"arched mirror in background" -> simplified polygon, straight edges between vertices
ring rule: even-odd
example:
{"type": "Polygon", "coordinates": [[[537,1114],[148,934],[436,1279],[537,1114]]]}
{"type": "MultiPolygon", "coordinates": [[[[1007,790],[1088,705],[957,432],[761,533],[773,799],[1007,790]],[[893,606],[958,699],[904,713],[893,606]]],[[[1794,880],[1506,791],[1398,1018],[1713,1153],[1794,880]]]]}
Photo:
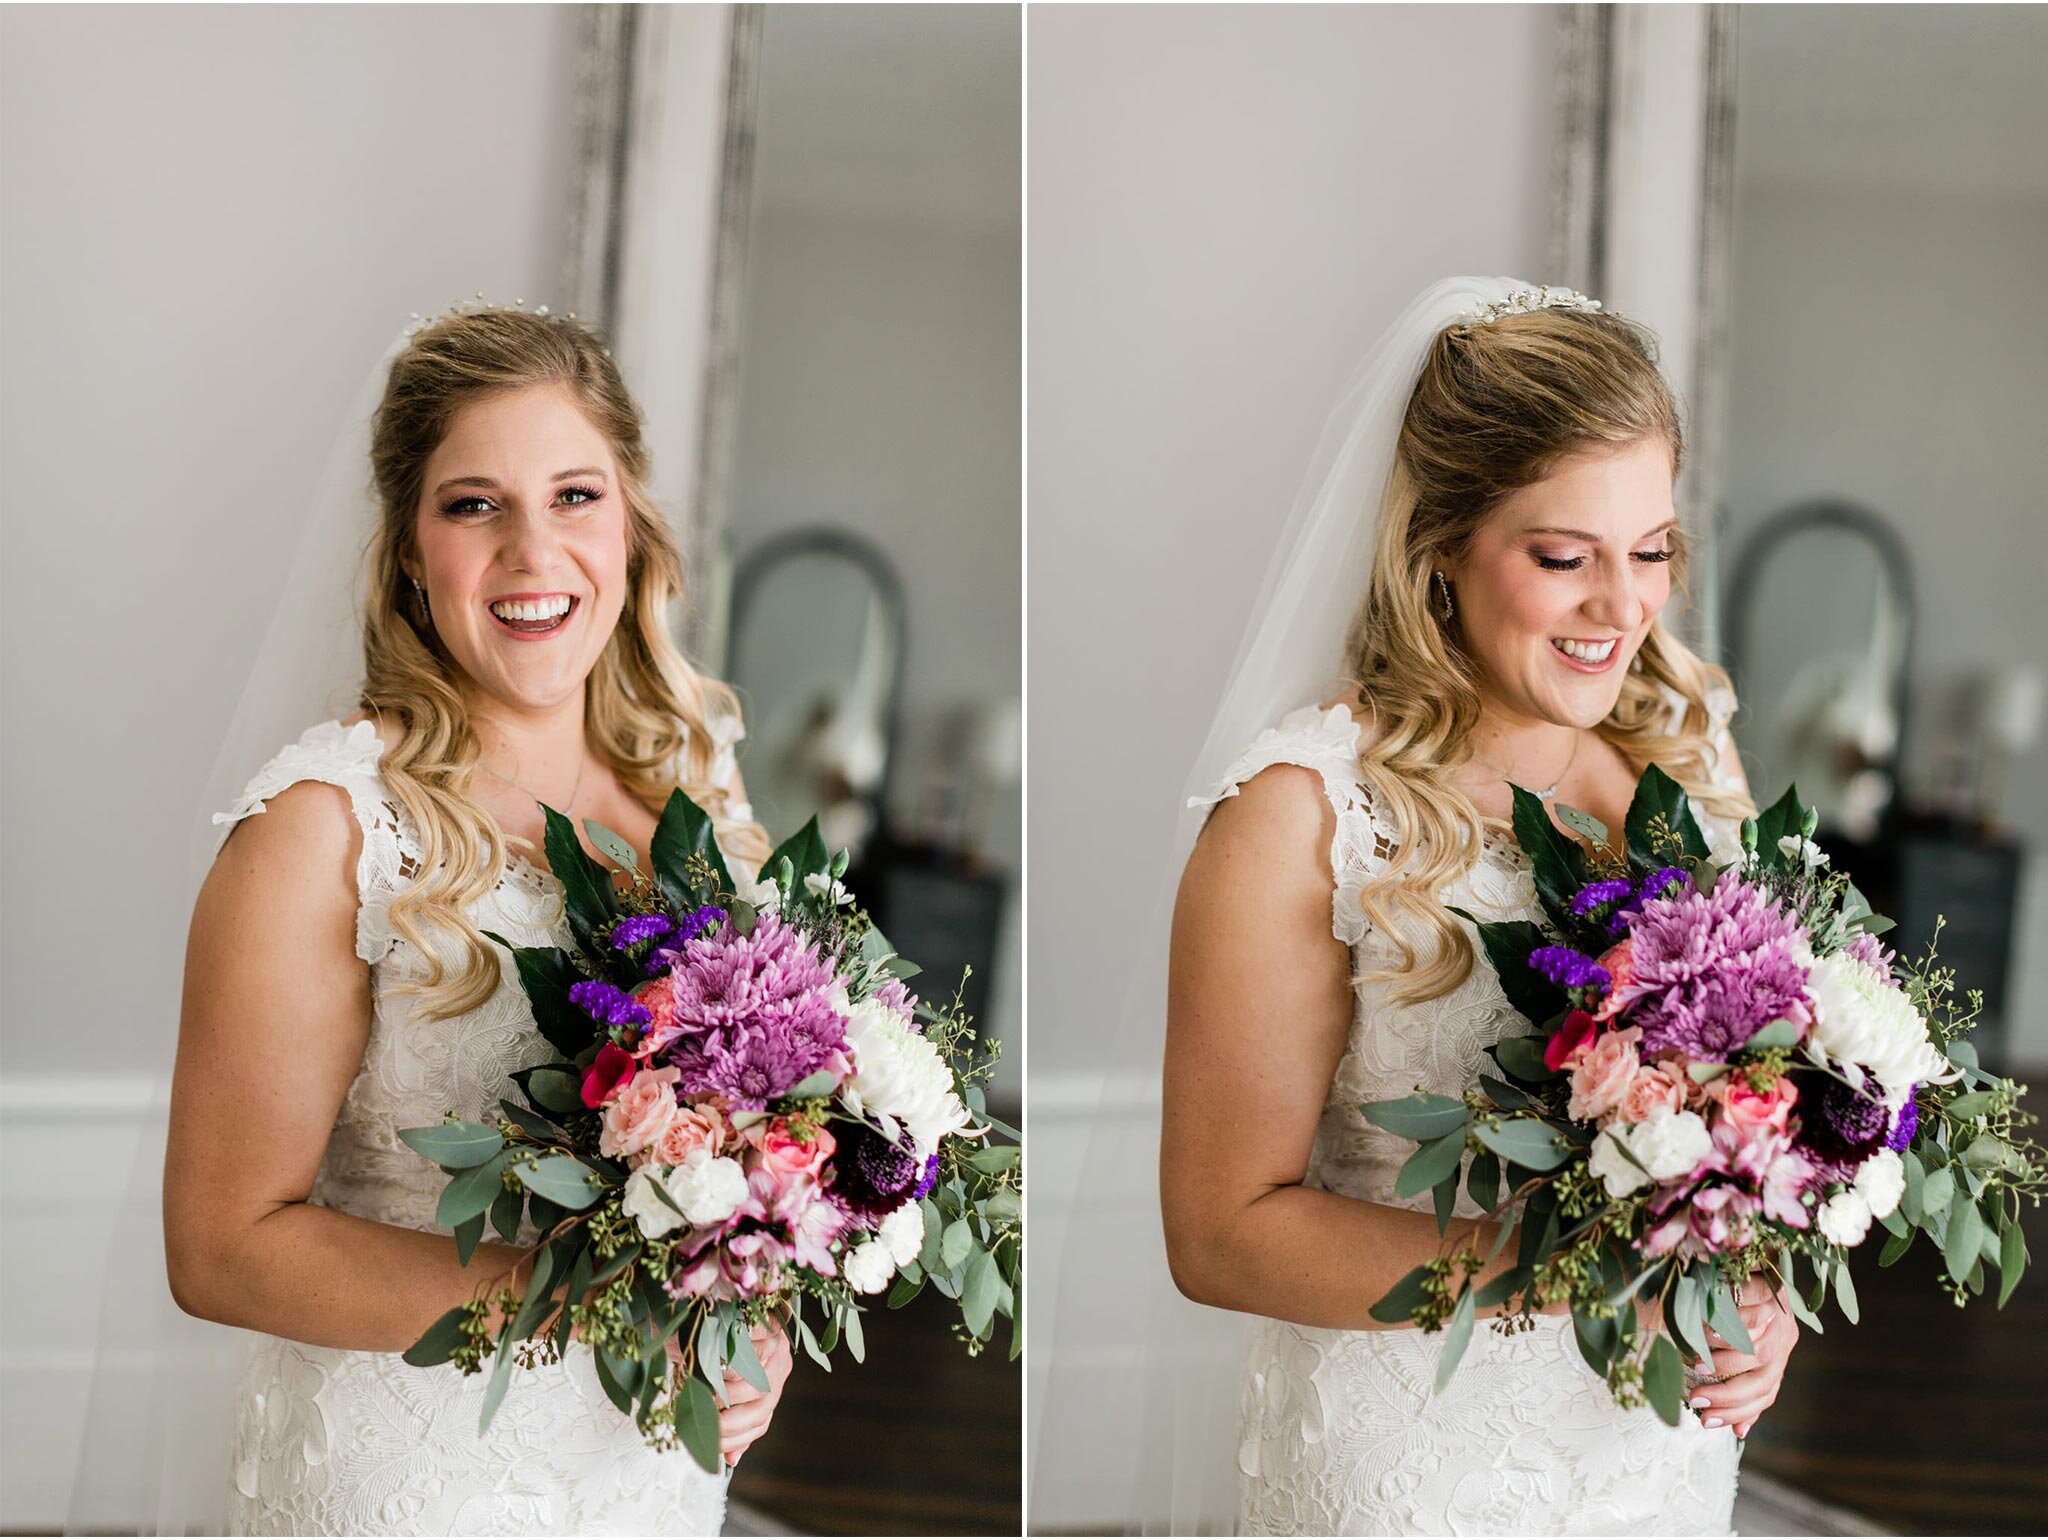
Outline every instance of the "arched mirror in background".
{"type": "Polygon", "coordinates": [[[734,574],[728,666],[730,682],[741,692],[748,734],[744,773],[749,797],[765,827],[786,835],[815,812],[828,848],[849,850],[856,871],[863,855],[883,833],[888,811],[883,793],[895,743],[907,638],[906,604],[896,569],[872,542],[842,530],[814,529],[787,533],[752,549],[734,574]]]}
{"type": "Polygon", "coordinates": [[[1749,538],[1737,562],[1724,629],[1729,665],[1744,709],[1742,746],[1750,781],[1761,792],[1796,783],[1807,803],[1822,809],[1831,835],[1864,845],[1875,841],[1897,803],[1900,748],[1905,736],[1915,616],[1909,558],[1894,529],[1882,517],[1853,503],[1820,500],[1772,514],[1749,538]]]}

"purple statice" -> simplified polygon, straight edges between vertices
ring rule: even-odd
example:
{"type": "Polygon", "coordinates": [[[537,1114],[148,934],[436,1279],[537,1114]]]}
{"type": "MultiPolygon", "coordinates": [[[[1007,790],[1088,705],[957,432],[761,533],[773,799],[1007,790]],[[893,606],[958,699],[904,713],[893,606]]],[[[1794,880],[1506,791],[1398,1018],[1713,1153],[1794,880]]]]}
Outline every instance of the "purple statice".
{"type": "Polygon", "coordinates": [[[1567,990],[1591,987],[1604,989],[1610,982],[1610,973],[1592,958],[1571,948],[1559,946],[1547,946],[1533,950],[1527,962],[1552,982],[1567,990]]]}
{"type": "Polygon", "coordinates": [[[832,1001],[835,973],[802,934],[773,915],[763,914],[748,936],[726,926],[681,953],[669,977],[675,1033],[663,1056],[681,1071],[679,1089],[686,1095],[722,1094],[734,1108],[760,1109],[845,1053],[845,1018],[832,1001]]]}
{"type": "Polygon", "coordinates": [[[1574,915],[1582,918],[1601,908],[1627,897],[1634,891],[1633,884],[1624,877],[1593,882],[1581,888],[1570,902],[1570,909],[1574,915]]]}
{"type": "Polygon", "coordinates": [[[1916,1097],[1918,1088],[1916,1083],[1901,1109],[1885,1142],[1885,1148],[1902,1154],[1907,1150],[1916,1134],[1919,1117],[1916,1097]]]}
{"type": "Polygon", "coordinates": [[[1665,896],[1667,890],[1674,881],[1685,881],[1688,875],[1682,867],[1668,866],[1654,871],[1643,880],[1636,892],[1635,907],[1639,909],[1652,900],[1665,896]]]}
{"type": "Polygon", "coordinates": [[[1843,948],[1844,953],[1871,968],[1888,984],[1897,982],[1893,966],[1897,954],[1886,947],[1872,934],[1858,931],[1843,948]]]}
{"type": "Polygon", "coordinates": [[[630,916],[619,921],[613,928],[610,944],[614,950],[624,951],[645,941],[667,935],[675,928],[675,923],[669,915],[656,913],[642,916],[630,916]]]}
{"type": "Polygon", "coordinates": [[[572,985],[568,992],[571,1000],[600,1023],[615,1026],[647,1026],[651,1020],[651,1012],[624,991],[604,981],[590,980],[572,985]]]}
{"type": "Polygon", "coordinates": [[[709,927],[726,919],[727,911],[715,905],[705,905],[683,916],[668,939],[650,953],[645,962],[650,978],[677,966],[682,962],[685,945],[703,934],[709,927]]]}
{"type": "Polygon", "coordinates": [[[935,1152],[928,1158],[924,1172],[918,1183],[908,1196],[912,1199],[921,1199],[927,1196],[936,1184],[940,1163],[939,1155],[935,1152]]]}
{"type": "Polygon", "coordinates": [[[826,1195],[843,1211],[858,1221],[877,1221],[929,1189],[927,1179],[935,1179],[936,1155],[919,1161],[915,1147],[907,1134],[894,1141],[869,1125],[860,1122],[840,1136],[830,1170],[826,1195]]]}
{"type": "Polygon", "coordinates": [[[1618,1009],[1634,1007],[1630,1020],[1645,1031],[1639,1047],[1644,1058],[1675,1048],[1694,1060],[1723,1060],[1773,1020],[1786,1019],[1802,1026],[1812,1018],[1805,992],[1806,970],[1791,954],[1800,930],[1762,891],[1732,876],[1725,876],[1707,896],[1693,889],[1650,900],[1631,926],[1631,970],[1612,998],[1618,1009]]]}

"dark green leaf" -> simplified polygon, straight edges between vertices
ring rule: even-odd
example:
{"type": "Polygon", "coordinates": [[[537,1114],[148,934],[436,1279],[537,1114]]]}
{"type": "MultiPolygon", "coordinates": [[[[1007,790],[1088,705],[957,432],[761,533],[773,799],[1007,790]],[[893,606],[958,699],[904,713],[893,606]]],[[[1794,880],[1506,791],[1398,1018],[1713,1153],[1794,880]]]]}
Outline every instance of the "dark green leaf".
{"type": "Polygon", "coordinates": [[[1572,1316],[1575,1340],[1585,1361],[1592,1370],[1604,1379],[1620,1344],[1619,1326],[1614,1319],[1594,1319],[1584,1316],[1574,1309],[1572,1316]]]}
{"type": "MultiPolygon", "coordinates": [[[[510,947],[521,984],[542,1036],[565,1058],[573,1059],[590,1045],[598,1030],[594,1019],[572,1001],[567,991],[583,979],[566,952],[558,948],[510,947]]],[[[572,1108],[554,1108],[544,1100],[539,1104],[552,1110],[576,1110],[572,1108]]]]}
{"type": "Polygon", "coordinates": [[[1418,1093],[1404,1098],[1363,1104],[1360,1109],[1366,1120],[1403,1138],[1424,1142],[1442,1137],[1464,1126],[1470,1116],[1463,1101],[1449,1097],[1418,1093]]]}
{"type": "Polygon", "coordinates": [[[496,1128],[473,1122],[457,1122],[399,1130],[399,1138],[412,1149],[437,1165],[451,1168],[466,1169],[481,1165],[503,1148],[504,1141],[496,1128]]]}
{"type": "Polygon", "coordinates": [[[720,891],[730,893],[736,888],[716,841],[711,817],[678,787],[671,792],[650,844],[650,857],[655,870],[654,875],[666,901],[679,912],[687,912],[710,900],[712,895],[699,893],[688,881],[684,871],[690,855],[702,854],[710,864],[720,891]]]}
{"type": "Polygon", "coordinates": [[[1481,1074],[1479,1078],[1480,1087],[1494,1103],[1506,1110],[1514,1111],[1531,1109],[1535,1104],[1532,1098],[1518,1087],[1492,1076],[1481,1074]]]}
{"type": "Polygon", "coordinates": [[[502,1240],[509,1242],[515,1240],[523,1208],[524,1194],[517,1189],[501,1189],[491,1204],[490,1213],[491,1222],[502,1240]]]}
{"type": "Polygon", "coordinates": [[[1413,1197],[1431,1188],[1459,1169],[1465,1141],[1464,1132],[1460,1130],[1443,1136],[1424,1145],[1408,1158],[1397,1175],[1395,1194],[1401,1198],[1413,1197]]]}
{"type": "Polygon", "coordinates": [[[457,1245],[458,1259],[460,1266],[467,1267],[482,1237],[486,1218],[480,1211],[453,1227],[453,1235],[457,1245]]]}
{"type": "Polygon", "coordinates": [[[1544,802],[1523,787],[1511,786],[1513,800],[1512,821],[1515,840],[1531,863],[1535,885],[1545,908],[1554,923],[1563,928],[1571,921],[1570,900],[1588,878],[1587,858],[1583,849],[1559,830],[1550,818],[1544,802]]]}
{"type": "Polygon", "coordinates": [[[499,1104],[505,1117],[535,1139],[545,1141],[561,1141],[567,1139],[566,1131],[538,1111],[501,1098],[499,1104]]]}
{"type": "Polygon", "coordinates": [[[1768,871],[1783,871],[1789,869],[1789,860],[1778,847],[1779,840],[1788,836],[1799,836],[1802,830],[1806,809],[1799,800],[1796,785],[1789,786],[1779,801],[1759,813],[1756,845],[1761,866],[1768,871]]]}
{"type": "Polygon", "coordinates": [[[521,1162],[513,1167],[514,1173],[528,1191],[571,1210],[582,1210],[605,1194],[608,1186],[599,1175],[574,1157],[565,1155],[549,1155],[531,1163],[521,1162]]]}
{"type": "Polygon", "coordinates": [[[1502,1304],[1533,1282],[1533,1275],[1523,1268],[1513,1268],[1500,1274],[1476,1291],[1475,1297],[1477,1308],[1492,1308],[1502,1304]]]}
{"type": "Polygon", "coordinates": [[[782,859],[790,861],[793,880],[783,898],[802,897],[804,877],[825,873],[830,863],[830,857],[822,838],[817,819],[813,816],[799,832],[778,846],[762,869],[763,874],[771,874],[782,859]]]}
{"type": "Polygon", "coordinates": [[[1439,1236],[1446,1235],[1454,1213],[1459,1182],[1458,1173],[1455,1169],[1434,1187],[1434,1206],[1439,1236]]]}
{"type": "Polygon", "coordinates": [[[1374,1319],[1387,1324],[1405,1323],[1412,1318],[1415,1307],[1423,1302],[1427,1296],[1422,1285],[1428,1276],[1428,1268],[1419,1265],[1405,1275],[1391,1289],[1369,1308],[1369,1313],[1374,1319]]]}
{"type": "Polygon", "coordinates": [[[1668,830],[1680,838],[1683,853],[1704,861],[1712,854],[1692,815],[1686,791],[1660,768],[1653,764],[1645,768],[1625,819],[1625,836],[1629,861],[1649,871],[1674,862],[1669,847],[1652,839],[1652,825],[1660,813],[1668,830]]]}
{"type": "Polygon", "coordinates": [[[907,1270],[896,1279],[887,1301],[887,1308],[894,1310],[902,1308],[922,1292],[924,1275],[920,1272],[914,1279],[907,1270]]]}
{"type": "Polygon", "coordinates": [[[1524,1269],[1533,1269],[1551,1256],[1558,1241],[1559,1225],[1554,1189],[1544,1188],[1531,1196],[1524,1208],[1523,1217],[1518,1227],[1518,1266],[1524,1269]]]}
{"type": "Polygon", "coordinates": [[[1499,1159],[1489,1150],[1483,1150],[1472,1159],[1467,1174],[1467,1191],[1473,1202],[1483,1212],[1492,1213],[1499,1198],[1501,1169],[1499,1159]]]}
{"type": "Polygon", "coordinates": [[[595,940],[595,930],[618,914],[616,898],[609,873],[589,856],[575,834],[574,825],[561,813],[543,804],[545,825],[544,848],[550,870],[563,891],[567,919],[579,946],[592,958],[603,954],[595,940]]]}
{"type": "Polygon", "coordinates": [[[1478,1140],[1502,1159],[1537,1172],[1551,1170],[1563,1162],[1571,1152],[1571,1147],[1559,1133],[1548,1124],[1532,1117],[1503,1120],[1496,1129],[1476,1124],[1472,1132],[1478,1140]]]}
{"type": "Polygon", "coordinates": [[[1675,1428],[1679,1423],[1684,1377],[1682,1359],[1668,1336],[1658,1334],[1652,1343],[1644,1365],[1643,1380],[1645,1396],[1662,1421],[1675,1428]]]}
{"type": "Polygon", "coordinates": [[[1891,1266],[1902,1257],[1910,1247],[1915,1232],[1909,1230],[1903,1234],[1890,1235],[1880,1253],[1878,1265],[1882,1268],[1891,1266]]]}
{"type": "Polygon", "coordinates": [[[553,1068],[542,1068],[532,1071],[528,1081],[528,1093],[537,1104],[551,1111],[567,1114],[584,1111],[579,1079],[569,1071],[553,1068]]]}
{"type": "Polygon", "coordinates": [[[1446,1329],[1444,1346],[1439,1360],[1434,1389],[1440,1394],[1448,1384],[1471,1337],[1476,1309],[1475,1294],[1468,1288],[1460,1294],[1446,1329]]]}
{"type": "Polygon", "coordinates": [[[461,1327],[468,1313],[466,1306],[456,1306],[437,1319],[402,1356],[405,1362],[416,1367],[431,1367],[448,1362],[463,1339],[461,1327]]]}
{"type": "Polygon", "coordinates": [[[635,1239],[623,1246],[610,1258],[597,1267],[590,1280],[590,1288],[600,1288],[619,1275],[639,1258],[644,1246],[642,1241],[635,1239]]]}
{"type": "Polygon", "coordinates": [[[1544,1059],[1546,1043],[1541,1037],[1522,1036],[1502,1039],[1494,1045],[1493,1052],[1497,1061],[1506,1072],[1523,1081],[1534,1083],[1558,1078],[1559,1072],[1550,1069],[1544,1059]]]}
{"type": "MultiPolygon", "coordinates": [[[[1496,974],[1510,1003],[1533,1024],[1539,1026],[1568,1007],[1564,994],[1551,981],[1527,965],[1529,953],[1550,943],[1543,929],[1532,921],[1484,922],[1457,906],[1448,906],[1452,912],[1475,927],[1485,956],[1496,974]]],[[[1539,1074],[1524,1074],[1503,1059],[1499,1062],[1520,1080],[1553,1079],[1553,1072],[1539,1066],[1539,1074]]]]}

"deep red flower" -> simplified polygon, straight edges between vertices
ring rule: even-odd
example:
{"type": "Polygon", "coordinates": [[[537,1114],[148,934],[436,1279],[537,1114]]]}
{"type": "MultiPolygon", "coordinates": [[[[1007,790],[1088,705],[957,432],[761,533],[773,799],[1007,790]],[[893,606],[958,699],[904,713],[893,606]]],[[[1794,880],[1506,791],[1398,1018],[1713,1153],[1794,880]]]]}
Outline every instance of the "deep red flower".
{"type": "Polygon", "coordinates": [[[1582,1047],[1590,1043],[1597,1033],[1597,1024],[1594,1017],[1586,1011],[1575,1009],[1567,1016],[1557,1032],[1546,1046],[1544,1057],[1546,1067],[1553,1071],[1562,1070],[1570,1056],[1582,1047]]]}
{"type": "Polygon", "coordinates": [[[631,1080],[639,1065],[632,1055],[616,1044],[607,1042],[585,1075],[581,1089],[581,1097],[586,1107],[595,1108],[602,1106],[612,1094],[631,1080]]]}

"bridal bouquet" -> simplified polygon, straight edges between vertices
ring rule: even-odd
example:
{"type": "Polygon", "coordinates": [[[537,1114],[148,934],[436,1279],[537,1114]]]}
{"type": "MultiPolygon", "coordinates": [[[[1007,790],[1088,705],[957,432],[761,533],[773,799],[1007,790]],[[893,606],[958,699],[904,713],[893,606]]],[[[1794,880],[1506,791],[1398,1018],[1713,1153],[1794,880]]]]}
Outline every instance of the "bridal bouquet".
{"type": "Polygon", "coordinates": [[[1536,1307],[1568,1302],[1580,1351],[1624,1407],[1647,1403],[1676,1426],[1688,1359],[1712,1369],[1705,1325],[1748,1353],[1736,1290],[1760,1272],[1814,1331],[1829,1294],[1852,1323],[1858,1311],[1847,1255],[1878,1227],[1887,1234],[1878,1265],[1892,1265],[1922,1233],[1939,1249],[1958,1305],[1996,1268],[2002,1307],[2027,1264],[2019,1202],[2048,1186],[2048,1150],[2020,1135],[2022,1086],[1984,1071],[1964,1036],[1982,1001],[1976,990],[1958,1007],[1953,974],[1927,958],[1905,971],[1876,937],[1890,927],[1812,840],[1818,819],[1792,791],[1743,828],[1740,865],[1715,866],[1681,788],[1655,765],[1644,772],[1626,819],[1625,858],[1608,853],[1608,830],[1576,808],[1558,814],[1591,848],[1563,836],[1534,795],[1514,789],[1514,833],[1531,862],[1546,922],[1474,923],[1508,998],[1538,1029],[1492,1048],[1498,1068],[1460,1099],[1424,1094],[1364,1106],[1369,1121],[1421,1144],[1397,1177],[1401,1198],[1433,1190],[1440,1235],[1448,1232],[1461,1174],[1472,1202],[1498,1219],[1521,1202],[1517,1264],[1480,1289],[1471,1285],[1515,1231],[1504,1221],[1489,1255],[1469,1248],[1414,1269],[1371,1309],[1376,1319],[1446,1331],[1436,1386],[1448,1384],[1480,1309],[1518,1302],[1497,1329],[1530,1329],[1536,1307]],[[1664,1327],[1638,1332],[1639,1298],[1664,1327]]]}
{"type": "Polygon", "coordinates": [[[488,1428],[514,1365],[555,1361],[573,1332],[592,1345],[599,1382],[656,1448],[685,1447],[708,1472],[718,1470],[718,1401],[728,1367],[762,1390],[768,1386],[748,1329],[777,1315],[824,1368],[839,1342],[862,1358],[861,1297],[887,1290],[894,1308],[930,1285],[959,1304],[970,1353],[991,1339],[996,1318],[1020,1321],[1021,1153],[1014,1130],[987,1115],[982,1088],[1000,1047],[977,1048],[961,1006],[919,1002],[903,984],[919,970],[892,950],[842,883],[847,855],[828,856],[814,819],[749,881],[729,871],[705,812],[676,790],[650,842],[654,873],[642,874],[630,844],[589,819],[591,840],[633,877],[626,893],[583,851],[566,816],[546,808],[545,853],[563,892],[575,949],[511,947],[538,1027],[560,1058],[515,1074],[495,1124],[456,1121],[400,1131],[407,1144],[450,1176],[437,1210],[467,1266],[487,1220],[511,1242],[525,1213],[541,1233],[523,1295],[509,1288],[450,1310],[404,1356],[416,1366],[453,1362],[467,1375],[496,1353],[481,1420],[488,1428]]]}

